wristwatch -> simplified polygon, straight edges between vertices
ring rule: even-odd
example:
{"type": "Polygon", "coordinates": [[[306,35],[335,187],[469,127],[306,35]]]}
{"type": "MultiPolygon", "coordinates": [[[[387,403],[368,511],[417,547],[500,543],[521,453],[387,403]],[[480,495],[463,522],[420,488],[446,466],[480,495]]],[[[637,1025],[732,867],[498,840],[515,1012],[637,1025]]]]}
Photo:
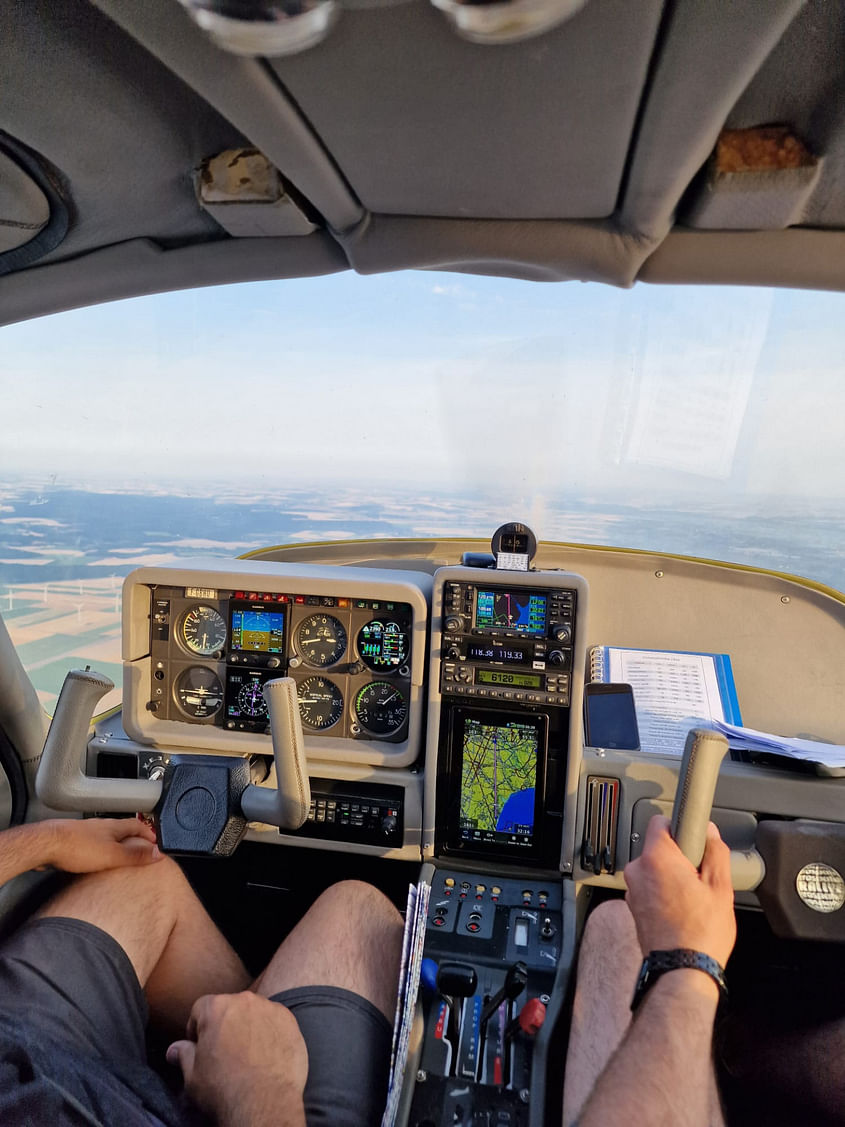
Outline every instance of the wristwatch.
{"type": "Polygon", "coordinates": [[[636,1010],[645,994],[661,975],[671,970],[689,968],[697,969],[708,975],[716,982],[722,997],[726,997],[728,992],[723,967],[713,958],[701,952],[689,949],[652,950],[644,960],[639,975],[630,1007],[632,1011],[636,1010]]]}

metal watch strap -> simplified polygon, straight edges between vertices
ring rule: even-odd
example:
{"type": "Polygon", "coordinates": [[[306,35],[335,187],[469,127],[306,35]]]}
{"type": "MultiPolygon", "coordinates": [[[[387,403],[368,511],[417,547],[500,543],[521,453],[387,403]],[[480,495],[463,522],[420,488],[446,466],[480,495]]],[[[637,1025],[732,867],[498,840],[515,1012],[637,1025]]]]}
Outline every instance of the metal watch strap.
{"type": "Polygon", "coordinates": [[[714,958],[701,952],[689,949],[675,949],[671,950],[655,950],[650,952],[643,962],[631,1003],[631,1010],[635,1011],[650,987],[666,972],[678,969],[697,969],[711,977],[716,983],[723,997],[727,997],[727,987],[723,968],[714,958]]]}

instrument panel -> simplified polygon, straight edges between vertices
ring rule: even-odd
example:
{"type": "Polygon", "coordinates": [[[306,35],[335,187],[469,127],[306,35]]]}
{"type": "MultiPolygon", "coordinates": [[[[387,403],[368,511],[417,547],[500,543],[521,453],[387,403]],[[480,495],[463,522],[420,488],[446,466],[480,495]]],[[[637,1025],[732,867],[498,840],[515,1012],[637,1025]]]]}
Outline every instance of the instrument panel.
{"type": "Polygon", "coordinates": [[[262,686],[271,678],[290,675],[296,682],[302,726],[310,735],[400,742],[408,731],[412,607],[408,603],[387,599],[224,589],[213,591],[191,587],[161,586],[154,591],[151,622],[151,668],[149,710],[155,717],[187,723],[219,726],[230,731],[269,732],[268,714],[262,686]]]}
{"type": "Polygon", "coordinates": [[[175,567],[138,569],[127,577],[124,596],[124,723],[133,739],[148,745],[269,754],[270,724],[263,688],[268,680],[290,676],[295,682],[307,753],[315,759],[406,766],[418,756],[425,704],[423,696],[430,576],[413,572],[344,567],[281,567],[248,561],[197,561],[175,567]]]}

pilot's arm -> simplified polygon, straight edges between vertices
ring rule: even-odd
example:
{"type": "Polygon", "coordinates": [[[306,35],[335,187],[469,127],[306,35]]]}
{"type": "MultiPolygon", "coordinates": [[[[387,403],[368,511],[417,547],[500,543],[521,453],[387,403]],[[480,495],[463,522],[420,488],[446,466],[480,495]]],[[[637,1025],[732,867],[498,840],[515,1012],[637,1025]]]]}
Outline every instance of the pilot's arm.
{"type": "Polygon", "coordinates": [[[155,843],[155,831],[136,818],[118,819],[54,819],[17,826],[0,832],[0,885],[27,871],[51,866],[72,873],[96,872],[128,865],[142,865],[158,860],[161,855],[155,843]]]}
{"type": "MultiPolygon", "coordinates": [[[[598,1080],[577,1125],[587,1127],[627,1122],[647,1124],[651,1127],[705,1127],[709,1123],[712,1032],[720,990],[714,980],[698,969],[678,969],[663,973],[646,993],[623,1040],[598,1080]]],[[[684,948],[707,954],[724,967],[736,938],[728,849],[711,823],[700,872],[685,858],[671,838],[666,818],[655,817],[649,825],[642,855],[626,867],[627,901],[635,920],[639,942],[644,953],[684,948]]]]}

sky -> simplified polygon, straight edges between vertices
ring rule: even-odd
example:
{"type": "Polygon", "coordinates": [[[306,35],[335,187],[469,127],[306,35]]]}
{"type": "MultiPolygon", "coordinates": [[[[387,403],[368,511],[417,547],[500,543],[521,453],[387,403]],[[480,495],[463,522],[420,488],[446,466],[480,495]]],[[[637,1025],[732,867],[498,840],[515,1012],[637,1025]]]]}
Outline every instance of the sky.
{"type": "Polygon", "coordinates": [[[142,487],[167,480],[248,482],[268,491],[279,481],[414,484],[487,490],[512,486],[522,492],[728,498],[767,496],[831,499],[845,496],[845,447],[841,441],[845,396],[845,295],[710,287],[636,287],[631,292],[593,284],[545,284],[417,271],[363,278],[349,272],[321,278],[220,287],[121,301],[2,328],[0,479],[24,474],[60,484],[102,481],[142,487]]]}

